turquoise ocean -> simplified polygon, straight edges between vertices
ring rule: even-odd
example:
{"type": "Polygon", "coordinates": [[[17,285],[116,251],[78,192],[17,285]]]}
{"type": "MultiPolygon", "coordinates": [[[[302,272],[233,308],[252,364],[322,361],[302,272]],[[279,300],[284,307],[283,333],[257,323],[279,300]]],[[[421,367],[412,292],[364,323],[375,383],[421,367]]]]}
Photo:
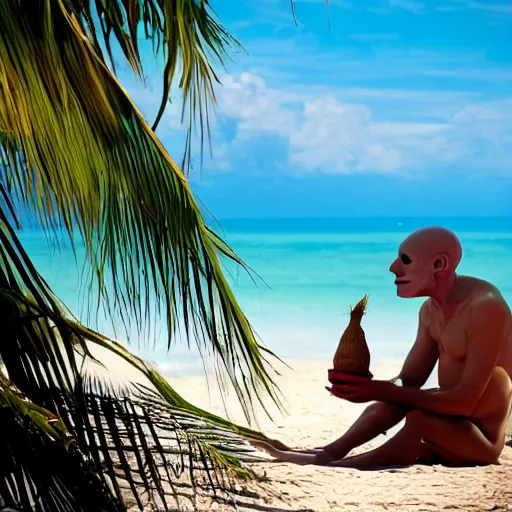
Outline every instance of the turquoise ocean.
{"type": "MultiPolygon", "coordinates": [[[[397,297],[392,275],[388,269],[396,255],[398,246],[408,233],[422,226],[440,225],[455,231],[463,244],[463,258],[458,272],[486,279],[499,287],[508,303],[512,305],[512,218],[486,218],[423,219],[361,218],[319,219],[241,219],[220,221],[220,228],[215,227],[254,272],[256,283],[241,270],[235,271],[231,265],[226,270],[237,298],[263,343],[284,359],[331,360],[340,336],[347,324],[350,307],[366,294],[370,295],[369,308],[363,323],[373,360],[404,357],[416,335],[418,311],[423,299],[402,299],[397,297]]],[[[61,243],[60,248],[50,247],[43,232],[35,230],[19,231],[19,238],[38,269],[60,299],[83,321],[88,321],[81,313],[85,297],[78,292],[78,270],[69,244],[61,243]]],[[[195,350],[189,350],[184,341],[178,340],[168,353],[163,319],[154,323],[155,342],[139,345],[137,338],[131,340],[131,348],[137,353],[155,362],[164,374],[179,375],[203,370],[195,350]]],[[[106,334],[114,335],[111,324],[101,321],[96,327],[106,334]]]]}

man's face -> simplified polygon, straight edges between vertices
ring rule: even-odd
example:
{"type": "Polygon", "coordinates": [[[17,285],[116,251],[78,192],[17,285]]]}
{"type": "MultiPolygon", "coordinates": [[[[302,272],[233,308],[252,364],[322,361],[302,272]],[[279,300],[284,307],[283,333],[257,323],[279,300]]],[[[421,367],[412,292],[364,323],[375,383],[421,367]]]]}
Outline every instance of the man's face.
{"type": "Polygon", "coordinates": [[[431,263],[428,258],[421,254],[421,251],[415,251],[413,247],[403,244],[400,246],[398,256],[391,265],[389,269],[396,276],[395,283],[397,287],[397,296],[404,298],[411,298],[424,296],[428,296],[430,292],[435,284],[433,270],[431,263]]]}

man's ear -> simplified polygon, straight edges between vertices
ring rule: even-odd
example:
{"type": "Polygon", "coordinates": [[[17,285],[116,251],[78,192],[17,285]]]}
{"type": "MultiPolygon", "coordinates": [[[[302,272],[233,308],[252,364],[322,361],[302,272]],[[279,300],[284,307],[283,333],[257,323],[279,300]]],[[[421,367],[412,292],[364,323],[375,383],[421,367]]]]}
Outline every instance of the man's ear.
{"type": "Polygon", "coordinates": [[[440,255],[435,258],[434,263],[434,272],[437,273],[447,270],[448,266],[448,258],[444,255],[440,255]]]}

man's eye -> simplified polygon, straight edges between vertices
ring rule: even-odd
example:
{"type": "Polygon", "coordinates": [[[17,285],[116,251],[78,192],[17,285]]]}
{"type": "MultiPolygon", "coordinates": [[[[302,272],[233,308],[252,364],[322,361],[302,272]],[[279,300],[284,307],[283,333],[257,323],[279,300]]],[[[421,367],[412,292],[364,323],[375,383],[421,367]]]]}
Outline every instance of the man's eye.
{"type": "Polygon", "coordinates": [[[402,262],[402,263],[406,264],[406,265],[411,263],[411,259],[406,255],[401,253],[400,258],[402,262]]]}

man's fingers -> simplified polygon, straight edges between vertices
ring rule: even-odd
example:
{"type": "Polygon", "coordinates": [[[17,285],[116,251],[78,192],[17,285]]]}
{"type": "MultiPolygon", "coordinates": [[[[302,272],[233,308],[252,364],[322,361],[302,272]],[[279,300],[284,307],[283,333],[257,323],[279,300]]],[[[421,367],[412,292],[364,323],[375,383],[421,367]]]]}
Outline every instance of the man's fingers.
{"type": "Polygon", "coordinates": [[[331,391],[331,394],[336,397],[343,399],[348,399],[353,395],[337,392],[335,391],[331,391]]]}
{"type": "Polygon", "coordinates": [[[346,394],[353,394],[358,392],[359,390],[355,387],[348,385],[333,385],[331,389],[335,392],[346,394]]]}

